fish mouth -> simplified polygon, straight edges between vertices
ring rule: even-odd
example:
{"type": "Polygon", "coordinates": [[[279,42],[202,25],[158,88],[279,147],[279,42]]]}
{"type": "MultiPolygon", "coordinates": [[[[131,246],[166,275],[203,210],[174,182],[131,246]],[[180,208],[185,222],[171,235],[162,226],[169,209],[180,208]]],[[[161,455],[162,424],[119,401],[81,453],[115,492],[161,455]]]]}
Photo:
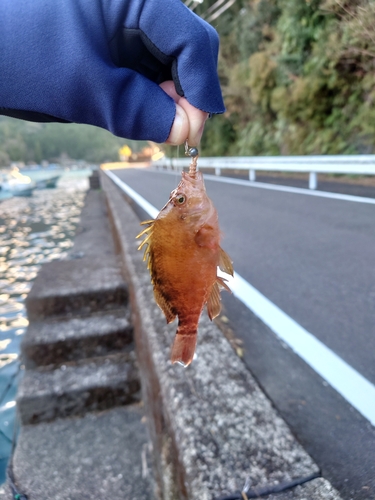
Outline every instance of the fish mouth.
{"type": "Polygon", "coordinates": [[[196,178],[190,177],[189,173],[182,171],[182,178],[178,185],[170,194],[169,199],[160,211],[160,214],[165,213],[172,207],[179,209],[180,215],[183,219],[194,220],[198,219],[204,215],[205,199],[207,197],[203,179],[203,175],[200,171],[196,173],[196,178]],[[187,201],[186,205],[179,207],[174,203],[174,198],[180,193],[187,197],[187,201]],[[192,211],[190,207],[196,205],[196,209],[192,211]]]}
{"type": "Polygon", "coordinates": [[[190,182],[194,187],[201,187],[202,185],[204,186],[203,178],[203,174],[199,171],[196,172],[195,177],[191,177],[188,173],[183,171],[182,174],[182,180],[180,183],[180,184],[186,181],[190,182]]]}

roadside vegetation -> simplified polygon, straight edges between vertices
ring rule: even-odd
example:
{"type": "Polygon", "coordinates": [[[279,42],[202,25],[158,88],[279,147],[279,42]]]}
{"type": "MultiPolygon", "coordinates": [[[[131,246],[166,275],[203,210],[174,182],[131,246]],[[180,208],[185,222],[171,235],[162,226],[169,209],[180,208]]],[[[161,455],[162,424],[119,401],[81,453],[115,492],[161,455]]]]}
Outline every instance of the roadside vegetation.
{"type": "MultiPolygon", "coordinates": [[[[227,110],[224,116],[215,116],[207,125],[203,140],[203,150],[206,155],[249,155],[371,153],[375,150],[375,4],[373,0],[239,0],[213,23],[221,36],[221,48],[219,66],[227,110]]],[[[205,12],[209,3],[205,0],[199,7],[201,13],[205,12]]]]}

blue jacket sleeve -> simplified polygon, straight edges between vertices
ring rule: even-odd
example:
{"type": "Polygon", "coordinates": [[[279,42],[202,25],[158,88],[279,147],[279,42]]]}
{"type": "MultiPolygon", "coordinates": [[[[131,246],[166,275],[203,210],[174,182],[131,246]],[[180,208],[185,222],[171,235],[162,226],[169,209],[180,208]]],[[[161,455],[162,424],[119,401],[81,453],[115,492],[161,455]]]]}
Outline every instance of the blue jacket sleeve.
{"type": "Polygon", "coordinates": [[[179,94],[185,96],[192,105],[209,113],[222,113],[224,108],[217,72],[218,38],[214,29],[194,14],[179,0],[1,0],[0,15],[2,22],[0,33],[0,114],[38,121],[62,121],[92,124],[109,130],[116,135],[133,139],[147,139],[162,143],[168,138],[176,110],[174,102],[157,84],[172,78],[179,94]]]}

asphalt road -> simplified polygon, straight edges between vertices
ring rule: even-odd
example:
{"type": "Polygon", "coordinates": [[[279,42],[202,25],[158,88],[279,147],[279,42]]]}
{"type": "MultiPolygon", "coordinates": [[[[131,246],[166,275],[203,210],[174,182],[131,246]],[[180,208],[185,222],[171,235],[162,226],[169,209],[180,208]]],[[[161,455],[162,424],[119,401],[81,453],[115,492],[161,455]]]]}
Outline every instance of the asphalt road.
{"type": "MultiPolygon", "coordinates": [[[[237,272],[264,295],[307,330],[315,336],[374,385],[375,377],[375,205],[227,184],[206,180],[206,188],[218,211],[223,235],[222,247],[230,254],[237,272]]],[[[375,428],[290,349],[243,304],[228,294],[222,294],[225,311],[229,323],[222,324],[224,331],[229,329],[243,342],[245,362],[298,438],[321,468],[323,474],[340,492],[344,499],[363,500],[375,499],[375,428]]],[[[179,174],[172,175],[144,170],[126,169],[113,172],[157,208],[162,208],[179,180],[179,174]]]]}

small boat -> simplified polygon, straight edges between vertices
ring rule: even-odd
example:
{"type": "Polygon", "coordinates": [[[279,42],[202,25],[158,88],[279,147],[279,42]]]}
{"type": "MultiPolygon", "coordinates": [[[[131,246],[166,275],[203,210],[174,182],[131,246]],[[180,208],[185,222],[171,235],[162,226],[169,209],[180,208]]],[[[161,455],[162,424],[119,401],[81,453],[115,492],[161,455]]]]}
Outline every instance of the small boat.
{"type": "Polygon", "coordinates": [[[1,183],[0,186],[0,202],[10,198],[12,198],[13,195],[10,193],[6,192],[1,189],[1,183]]]}
{"type": "Polygon", "coordinates": [[[0,171],[0,191],[4,194],[8,194],[14,196],[31,196],[37,185],[29,177],[22,174],[16,168],[9,171],[0,171]]]}
{"type": "Polygon", "coordinates": [[[31,180],[35,182],[37,189],[56,188],[57,183],[64,172],[60,166],[56,165],[50,165],[50,167],[46,168],[36,165],[38,166],[22,168],[21,172],[31,178],[31,180]]]}
{"type": "Polygon", "coordinates": [[[44,178],[37,180],[35,180],[36,186],[37,189],[56,188],[57,183],[61,176],[59,175],[56,176],[44,178]]]}

